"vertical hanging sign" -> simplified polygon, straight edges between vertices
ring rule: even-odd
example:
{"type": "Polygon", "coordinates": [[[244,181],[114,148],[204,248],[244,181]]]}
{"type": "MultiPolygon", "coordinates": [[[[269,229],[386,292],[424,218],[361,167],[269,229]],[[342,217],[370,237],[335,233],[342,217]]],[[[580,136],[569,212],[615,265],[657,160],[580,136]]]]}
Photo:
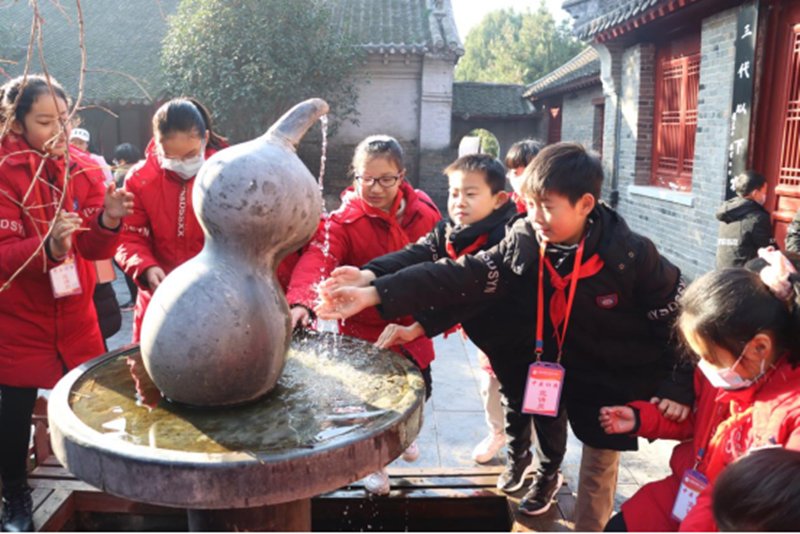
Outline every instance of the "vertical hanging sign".
{"type": "Polygon", "coordinates": [[[758,0],[744,4],[740,6],[737,18],[737,31],[735,41],[735,68],[733,88],[733,98],[730,122],[727,169],[727,178],[726,199],[732,198],[736,194],[731,188],[732,178],[746,170],[749,150],[749,133],[752,113],[753,89],[753,80],[755,61],[756,31],[758,16],[758,0]]]}

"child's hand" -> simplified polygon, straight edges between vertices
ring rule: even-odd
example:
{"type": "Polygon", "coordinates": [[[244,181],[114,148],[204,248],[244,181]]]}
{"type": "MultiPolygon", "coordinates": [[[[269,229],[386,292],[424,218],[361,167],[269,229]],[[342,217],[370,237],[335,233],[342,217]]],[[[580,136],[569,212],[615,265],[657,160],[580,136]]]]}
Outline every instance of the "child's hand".
{"type": "Polygon", "coordinates": [[[666,419],[676,422],[682,422],[687,418],[691,411],[690,407],[669,399],[661,399],[657,397],[652,397],[650,402],[658,405],[658,409],[666,419]]]}
{"type": "Polygon", "coordinates": [[[310,325],[311,319],[311,315],[308,309],[303,306],[299,305],[291,306],[290,313],[292,330],[299,326],[306,327],[310,325]]]}
{"type": "Polygon", "coordinates": [[[342,319],[346,319],[368,307],[380,304],[380,298],[377,291],[374,287],[359,288],[349,287],[344,287],[328,292],[320,292],[322,301],[314,310],[318,317],[323,320],[342,319]]]}
{"type": "Polygon", "coordinates": [[[419,337],[424,335],[424,330],[420,323],[416,322],[409,326],[404,326],[396,324],[389,324],[383,331],[374,345],[380,348],[387,349],[395,345],[409,342],[419,337]]]}
{"type": "Polygon", "coordinates": [[[777,298],[781,300],[788,300],[792,294],[793,290],[793,286],[789,280],[790,275],[797,272],[791,262],[778,250],[771,247],[766,247],[758,250],[759,257],[767,261],[769,265],[763,268],[759,273],[762,280],[777,298]]]}
{"type": "Polygon", "coordinates": [[[608,434],[624,434],[629,433],[634,429],[635,423],[635,414],[633,409],[628,406],[614,406],[610,407],[601,407],[599,419],[602,428],[608,434]]]}
{"type": "Polygon", "coordinates": [[[62,211],[58,215],[49,238],[49,249],[52,256],[57,259],[63,258],[68,254],[72,247],[72,234],[81,228],[82,219],[78,213],[62,211]]]}
{"type": "Polygon", "coordinates": [[[162,268],[156,266],[148,268],[145,272],[145,278],[149,287],[151,292],[154,292],[166,276],[166,275],[162,268]]]}
{"type": "Polygon", "coordinates": [[[359,270],[358,268],[350,266],[342,266],[333,270],[329,278],[322,283],[321,287],[328,291],[332,291],[341,287],[364,287],[369,286],[371,282],[375,279],[375,275],[372,271],[366,270],[359,270]]]}
{"type": "Polygon", "coordinates": [[[134,198],[133,194],[122,189],[117,190],[115,183],[111,182],[107,187],[105,194],[103,217],[103,225],[107,228],[114,229],[118,227],[122,218],[133,213],[133,206],[134,198]]]}

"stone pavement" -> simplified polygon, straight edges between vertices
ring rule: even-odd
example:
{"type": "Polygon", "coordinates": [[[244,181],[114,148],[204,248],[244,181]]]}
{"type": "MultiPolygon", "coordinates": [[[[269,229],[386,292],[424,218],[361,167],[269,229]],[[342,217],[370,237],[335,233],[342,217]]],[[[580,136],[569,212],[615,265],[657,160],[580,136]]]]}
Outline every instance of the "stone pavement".
{"type": "MultiPolygon", "coordinates": [[[[398,459],[389,467],[406,468],[476,468],[470,457],[472,449],[487,433],[479,391],[478,373],[481,372],[477,361],[475,345],[456,334],[445,339],[440,336],[435,339],[436,359],[433,364],[433,395],[425,407],[423,429],[418,439],[421,456],[413,465],[398,459]]],[[[646,482],[664,477],[669,473],[668,460],[675,441],[658,441],[651,444],[640,438],[640,451],[623,453],[616,498],[617,507],[646,482]]],[[[562,469],[569,487],[573,492],[577,487],[581,450],[581,444],[570,431],[567,454],[562,469]]],[[[133,311],[123,312],[123,329],[107,341],[110,351],[130,343],[133,311]]],[[[128,301],[128,290],[120,271],[113,285],[119,302],[128,301]]],[[[502,466],[502,451],[488,466],[502,466]]]]}

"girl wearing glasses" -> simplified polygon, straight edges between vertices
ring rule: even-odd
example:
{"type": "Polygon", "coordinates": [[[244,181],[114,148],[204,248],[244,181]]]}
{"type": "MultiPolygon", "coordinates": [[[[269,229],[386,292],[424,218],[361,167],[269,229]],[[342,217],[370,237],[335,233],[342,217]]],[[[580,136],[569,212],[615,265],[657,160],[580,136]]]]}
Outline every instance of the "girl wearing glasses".
{"type": "MultiPolygon", "coordinates": [[[[313,318],[312,310],[318,298],[317,287],[320,281],[328,278],[333,269],[341,265],[361,266],[375,258],[400,249],[426,235],[442,217],[429,197],[406,182],[402,147],[396,139],[385,135],[375,135],[364,139],[356,148],[350,167],[355,180],[341,195],[342,203],[339,209],[331,213],[327,230],[325,220],[321,221],[317,232],[294,269],[287,293],[287,299],[290,304],[293,326],[309,326],[313,318]]],[[[339,324],[339,330],[343,334],[375,342],[389,322],[382,319],[374,308],[370,308],[339,324]]],[[[430,396],[431,381],[430,364],[434,357],[433,344],[429,338],[422,337],[391,349],[406,356],[420,368],[426,383],[426,398],[430,396]]],[[[389,492],[389,482],[385,469],[365,478],[365,487],[374,493],[384,494],[389,492]]],[[[414,443],[402,456],[412,462],[420,454],[414,443]]],[[[415,322],[410,316],[396,322],[407,326],[415,322]]]]}

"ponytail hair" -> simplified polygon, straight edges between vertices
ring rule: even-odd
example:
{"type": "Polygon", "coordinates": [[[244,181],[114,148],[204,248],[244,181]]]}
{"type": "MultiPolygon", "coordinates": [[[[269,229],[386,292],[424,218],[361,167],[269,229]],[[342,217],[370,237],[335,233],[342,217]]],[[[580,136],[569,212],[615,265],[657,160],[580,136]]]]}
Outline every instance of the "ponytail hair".
{"type": "Polygon", "coordinates": [[[762,331],[773,334],[777,351],[789,351],[788,360],[794,365],[800,362],[800,337],[796,335],[800,327],[800,315],[795,301],[789,305],[777,298],[761,280],[758,274],[742,268],[728,268],[707,273],[696,280],[687,288],[680,301],[681,313],[678,322],[681,331],[691,329],[697,337],[721,347],[736,355],[740,354],[749,340],[762,331]]]}
{"type": "Polygon", "coordinates": [[[170,100],[161,106],[154,115],[152,121],[154,133],[158,132],[162,137],[174,132],[196,132],[202,139],[208,131],[209,135],[208,145],[217,150],[227,147],[229,143],[227,139],[214,131],[211,116],[203,104],[191,97],[182,97],[170,100]]]}
{"type": "Polygon", "coordinates": [[[23,125],[25,116],[29,113],[36,99],[41,95],[50,93],[51,88],[56,97],[63,99],[69,108],[71,102],[61,85],[53,78],[48,79],[42,75],[30,73],[27,77],[19,76],[8,81],[0,87],[0,128],[5,128],[13,119],[23,125]]]}

